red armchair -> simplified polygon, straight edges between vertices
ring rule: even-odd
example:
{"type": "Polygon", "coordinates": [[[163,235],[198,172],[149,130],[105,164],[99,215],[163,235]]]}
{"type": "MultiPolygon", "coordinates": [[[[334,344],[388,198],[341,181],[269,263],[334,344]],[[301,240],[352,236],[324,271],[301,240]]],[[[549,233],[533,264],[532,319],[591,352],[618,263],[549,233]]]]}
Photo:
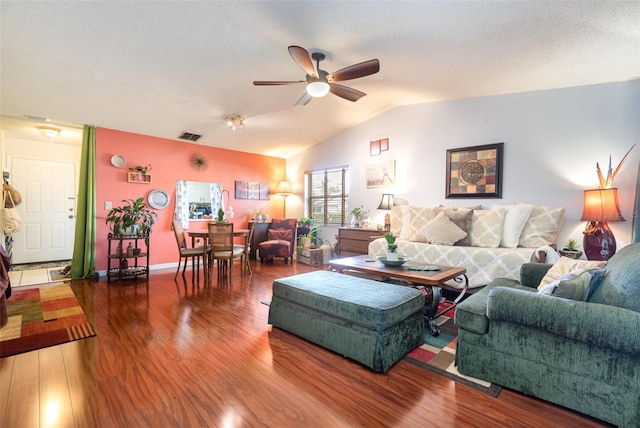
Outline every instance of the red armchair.
{"type": "Polygon", "coordinates": [[[297,224],[297,219],[273,219],[268,229],[268,240],[259,243],[258,248],[259,257],[262,263],[267,259],[272,260],[281,257],[283,258],[286,265],[290,259],[293,263],[293,254],[295,249],[297,224]]]}

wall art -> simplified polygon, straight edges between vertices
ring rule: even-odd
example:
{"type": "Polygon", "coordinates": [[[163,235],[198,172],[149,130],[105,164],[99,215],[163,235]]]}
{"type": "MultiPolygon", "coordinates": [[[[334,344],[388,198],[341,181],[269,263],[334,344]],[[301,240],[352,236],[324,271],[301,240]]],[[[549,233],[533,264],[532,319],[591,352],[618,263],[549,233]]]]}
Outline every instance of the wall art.
{"type": "Polygon", "coordinates": [[[378,140],[374,141],[371,141],[370,144],[370,156],[380,155],[381,152],[380,147],[380,141],[378,140]]]}
{"type": "Polygon", "coordinates": [[[236,179],[235,184],[235,199],[248,199],[248,183],[245,181],[237,181],[236,179]]]}
{"type": "Polygon", "coordinates": [[[395,183],[395,160],[390,160],[390,161],[374,164],[367,165],[366,172],[366,188],[373,188],[393,186],[395,183]]]}
{"type": "Polygon", "coordinates": [[[269,183],[260,183],[259,186],[259,199],[262,200],[269,200],[270,198],[270,187],[269,183]]]}
{"type": "Polygon", "coordinates": [[[386,138],[384,139],[372,141],[370,143],[370,156],[380,155],[382,151],[386,151],[389,150],[389,140],[390,139],[386,138]]]}
{"type": "Polygon", "coordinates": [[[492,144],[452,149],[447,150],[446,159],[446,198],[501,198],[502,185],[503,143],[492,144]]]}
{"type": "Polygon", "coordinates": [[[260,183],[258,182],[248,182],[248,199],[251,200],[259,200],[260,198],[260,183]]]}

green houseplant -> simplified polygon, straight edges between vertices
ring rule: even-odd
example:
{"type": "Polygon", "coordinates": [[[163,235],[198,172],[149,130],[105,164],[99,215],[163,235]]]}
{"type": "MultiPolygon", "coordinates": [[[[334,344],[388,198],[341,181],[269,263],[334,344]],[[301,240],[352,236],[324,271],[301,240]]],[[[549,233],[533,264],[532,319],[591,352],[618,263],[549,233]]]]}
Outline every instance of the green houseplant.
{"type": "Polygon", "coordinates": [[[125,204],[119,207],[115,207],[110,210],[106,218],[106,222],[110,227],[111,231],[116,235],[147,235],[145,241],[148,245],[148,236],[151,232],[158,214],[151,210],[148,205],[144,203],[144,198],[141,197],[135,200],[129,198],[121,201],[125,204]]]}
{"type": "Polygon", "coordinates": [[[565,244],[564,248],[558,252],[563,256],[575,259],[579,259],[582,255],[582,251],[578,250],[577,242],[574,238],[569,238],[565,244]]]}
{"type": "Polygon", "coordinates": [[[320,240],[318,236],[319,227],[317,225],[313,225],[309,230],[307,234],[301,235],[298,238],[298,247],[303,248],[316,248],[320,240]]]}
{"type": "Polygon", "coordinates": [[[221,208],[219,208],[217,212],[216,221],[219,222],[224,222],[225,220],[225,214],[223,209],[221,208]]]}

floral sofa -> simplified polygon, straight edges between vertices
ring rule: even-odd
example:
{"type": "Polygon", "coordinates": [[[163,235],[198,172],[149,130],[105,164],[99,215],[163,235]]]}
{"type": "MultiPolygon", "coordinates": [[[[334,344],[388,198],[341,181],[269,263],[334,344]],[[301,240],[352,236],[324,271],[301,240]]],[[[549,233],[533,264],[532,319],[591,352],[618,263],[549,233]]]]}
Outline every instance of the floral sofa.
{"type": "MultiPolygon", "coordinates": [[[[487,209],[478,206],[463,208],[437,206],[423,207],[406,205],[393,207],[391,215],[391,232],[397,237],[398,253],[402,256],[411,258],[414,262],[464,267],[467,271],[470,289],[483,286],[500,277],[518,279],[521,265],[527,262],[544,260],[549,251],[556,255],[551,248],[564,218],[564,208],[517,203],[512,205],[494,205],[487,209]]],[[[370,256],[383,256],[386,252],[386,240],[380,237],[369,244],[368,252],[370,256]]],[[[451,287],[462,288],[460,284],[451,282],[451,287]]]]}

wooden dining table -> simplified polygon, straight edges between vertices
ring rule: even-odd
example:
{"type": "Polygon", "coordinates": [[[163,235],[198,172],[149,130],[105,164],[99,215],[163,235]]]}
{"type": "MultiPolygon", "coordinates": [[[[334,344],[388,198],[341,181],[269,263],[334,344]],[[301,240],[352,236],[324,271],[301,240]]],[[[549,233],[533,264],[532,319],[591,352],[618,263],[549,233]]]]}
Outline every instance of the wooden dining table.
{"type": "MultiPolygon", "coordinates": [[[[197,230],[189,230],[185,232],[191,237],[192,243],[192,247],[196,247],[197,240],[202,239],[203,241],[202,246],[204,254],[203,255],[203,264],[205,279],[208,279],[208,259],[206,251],[208,245],[209,233],[207,229],[201,229],[197,230]]],[[[245,241],[245,246],[250,245],[248,240],[250,233],[250,229],[234,229],[233,234],[234,237],[244,237],[245,241]]]]}

